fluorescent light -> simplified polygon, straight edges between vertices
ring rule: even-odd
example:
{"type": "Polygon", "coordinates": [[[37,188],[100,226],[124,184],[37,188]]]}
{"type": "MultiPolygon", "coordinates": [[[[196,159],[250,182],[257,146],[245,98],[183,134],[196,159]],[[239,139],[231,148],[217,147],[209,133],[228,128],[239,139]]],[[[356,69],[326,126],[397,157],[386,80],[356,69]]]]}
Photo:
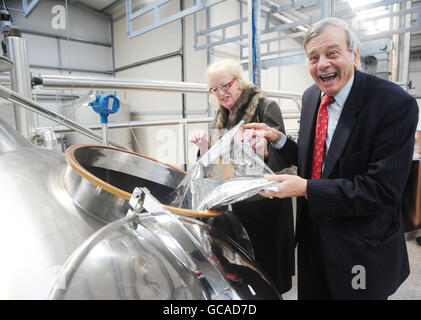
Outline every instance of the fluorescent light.
{"type": "MultiPolygon", "coordinates": [[[[359,24],[362,28],[367,30],[367,35],[370,35],[382,32],[388,31],[390,28],[390,17],[386,17],[378,19],[374,18],[390,14],[388,7],[382,6],[370,9],[356,12],[356,16],[353,20],[359,24]]],[[[381,0],[348,0],[348,3],[354,8],[363,5],[379,2],[381,0]]]]}
{"type": "Polygon", "coordinates": [[[357,12],[355,20],[362,20],[372,18],[383,15],[389,14],[389,10],[385,7],[380,7],[382,8],[377,8],[366,10],[359,12],[357,12]]]}
{"type": "Polygon", "coordinates": [[[364,25],[367,30],[367,35],[370,35],[387,31],[390,29],[390,18],[385,18],[374,21],[368,21],[364,22],[364,25]]]}
{"type": "Polygon", "coordinates": [[[347,0],[347,1],[352,8],[361,7],[359,6],[366,5],[374,3],[382,1],[380,0],[347,0]]]}

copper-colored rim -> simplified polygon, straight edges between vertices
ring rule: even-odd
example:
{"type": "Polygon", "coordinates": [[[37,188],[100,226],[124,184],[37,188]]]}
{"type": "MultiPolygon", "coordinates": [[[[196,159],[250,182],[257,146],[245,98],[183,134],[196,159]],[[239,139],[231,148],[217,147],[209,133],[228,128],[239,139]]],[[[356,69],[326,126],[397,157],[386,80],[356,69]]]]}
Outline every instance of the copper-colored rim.
{"type": "MultiPolygon", "coordinates": [[[[131,194],[106,182],[94,175],[87,170],[76,160],[75,155],[76,150],[88,147],[92,147],[108,149],[129,153],[162,164],[180,172],[185,175],[186,172],[175,167],[157,160],[137,153],[122,149],[103,145],[80,144],[76,145],[73,145],[66,149],[65,156],[67,162],[73,170],[87,180],[110,193],[126,200],[130,200],[131,194]]],[[[173,213],[184,216],[199,218],[218,216],[224,213],[222,210],[191,210],[164,205],[163,206],[173,213]]]]}

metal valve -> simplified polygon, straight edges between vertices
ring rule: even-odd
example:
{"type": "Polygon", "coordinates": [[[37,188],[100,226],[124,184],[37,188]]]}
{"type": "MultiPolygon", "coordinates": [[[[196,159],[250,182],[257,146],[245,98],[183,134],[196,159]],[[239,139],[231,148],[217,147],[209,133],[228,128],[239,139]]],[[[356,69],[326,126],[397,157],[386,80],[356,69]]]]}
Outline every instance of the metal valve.
{"type": "Polygon", "coordinates": [[[106,146],[108,143],[107,133],[108,115],[115,113],[119,110],[120,104],[119,99],[113,94],[105,94],[101,95],[91,95],[91,101],[89,104],[93,109],[96,113],[100,114],[102,127],[103,142],[106,146]]]}

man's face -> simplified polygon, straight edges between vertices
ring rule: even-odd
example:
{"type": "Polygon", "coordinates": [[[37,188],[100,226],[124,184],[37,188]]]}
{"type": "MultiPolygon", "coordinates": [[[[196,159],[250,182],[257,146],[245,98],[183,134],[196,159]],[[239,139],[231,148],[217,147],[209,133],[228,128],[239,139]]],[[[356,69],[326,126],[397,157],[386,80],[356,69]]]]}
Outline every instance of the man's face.
{"type": "Polygon", "coordinates": [[[341,28],[333,26],[327,29],[321,34],[313,38],[306,44],[305,49],[308,60],[309,71],[314,81],[324,93],[331,96],[335,96],[345,85],[352,77],[359,61],[359,50],[353,53],[349,49],[346,39],[345,31],[341,28]]]}

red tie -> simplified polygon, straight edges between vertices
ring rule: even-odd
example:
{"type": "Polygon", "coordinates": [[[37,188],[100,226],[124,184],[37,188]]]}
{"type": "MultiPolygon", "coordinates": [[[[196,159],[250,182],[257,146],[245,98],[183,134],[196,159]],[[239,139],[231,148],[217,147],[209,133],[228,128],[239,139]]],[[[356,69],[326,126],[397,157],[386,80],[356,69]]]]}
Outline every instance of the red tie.
{"type": "Polygon", "coordinates": [[[321,102],[318,113],[316,126],[314,146],[313,147],[312,173],[312,179],[319,179],[321,175],[322,164],[322,160],[324,151],[325,139],[327,133],[328,123],[328,115],[327,106],[334,101],[334,97],[330,96],[324,95],[321,102]]]}

